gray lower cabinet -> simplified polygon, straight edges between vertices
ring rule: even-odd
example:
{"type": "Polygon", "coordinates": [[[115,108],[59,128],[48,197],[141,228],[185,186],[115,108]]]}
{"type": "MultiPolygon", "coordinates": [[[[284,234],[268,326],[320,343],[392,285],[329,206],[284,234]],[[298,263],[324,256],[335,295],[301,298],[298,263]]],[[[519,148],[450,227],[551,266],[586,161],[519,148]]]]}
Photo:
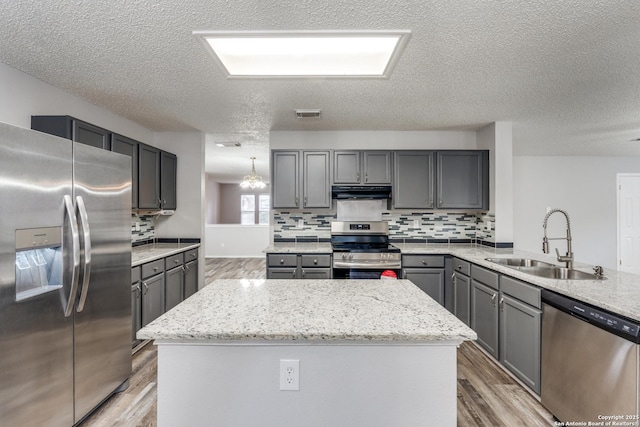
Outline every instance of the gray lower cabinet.
{"type": "MultiPolygon", "coordinates": [[[[184,273],[185,269],[182,265],[172,268],[171,270],[167,270],[165,274],[165,311],[168,311],[180,303],[183,299],[184,273]]],[[[181,253],[179,257],[183,257],[181,253]]]]}
{"type": "Polygon", "coordinates": [[[142,302],[141,306],[142,314],[142,325],[143,327],[163,314],[165,309],[165,277],[164,271],[160,274],[142,280],[142,302]]]}
{"type": "Polygon", "coordinates": [[[136,338],[137,331],[142,327],[141,310],[141,290],[140,271],[140,267],[138,266],[132,268],[132,280],[131,297],[132,319],[132,347],[134,347],[141,341],[136,338]]]}
{"type": "Polygon", "coordinates": [[[194,261],[190,261],[185,264],[184,287],[184,299],[186,299],[197,292],[198,288],[198,261],[196,260],[194,261]]]}
{"type": "Polygon", "coordinates": [[[411,281],[427,294],[443,306],[445,305],[445,255],[404,255],[402,258],[403,269],[402,274],[403,278],[411,281]]]}
{"type": "Polygon", "coordinates": [[[458,258],[454,258],[453,263],[452,287],[453,301],[453,314],[464,323],[468,326],[470,326],[470,291],[471,287],[470,270],[470,265],[469,263],[458,258]]]}
{"type": "Polygon", "coordinates": [[[471,265],[471,320],[470,324],[471,328],[475,330],[478,336],[477,342],[488,352],[498,359],[498,334],[499,336],[498,324],[499,275],[492,271],[475,265],[471,265]]]}
{"type": "Polygon", "coordinates": [[[488,151],[480,150],[469,151],[459,150],[457,151],[438,151],[436,168],[437,174],[437,199],[436,208],[441,209],[489,209],[489,166],[488,151]]]}
{"type": "Polygon", "coordinates": [[[427,209],[434,208],[434,181],[435,173],[434,152],[426,151],[398,151],[394,153],[394,163],[393,204],[394,208],[404,208],[427,209]]]}
{"type": "Polygon", "coordinates": [[[498,291],[472,279],[471,294],[471,326],[476,332],[478,337],[477,342],[488,352],[498,359],[498,291]]]}
{"type": "Polygon", "coordinates": [[[504,275],[501,278],[500,319],[500,355],[499,359],[501,363],[536,393],[540,394],[541,350],[541,310],[540,289],[536,287],[504,275]]]}
{"type": "Polygon", "coordinates": [[[331,259],[331,254],[267,254],[267,279],[330,279],[332,276],[331,259]]]}

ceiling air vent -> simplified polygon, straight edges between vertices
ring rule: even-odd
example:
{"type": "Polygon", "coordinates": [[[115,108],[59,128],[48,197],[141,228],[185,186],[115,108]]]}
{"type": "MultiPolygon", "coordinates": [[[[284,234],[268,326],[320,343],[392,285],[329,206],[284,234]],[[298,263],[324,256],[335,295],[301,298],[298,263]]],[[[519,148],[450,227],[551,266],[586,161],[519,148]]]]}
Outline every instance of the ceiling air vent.
{"type": "Polygon", "coordinates": [[[294,110],[297,118],[300,119],[306,119],[319,118],[321,114],[321,110],[317,109],[311,110],[313,109],[297,109],[295,110],[294,110]]]}

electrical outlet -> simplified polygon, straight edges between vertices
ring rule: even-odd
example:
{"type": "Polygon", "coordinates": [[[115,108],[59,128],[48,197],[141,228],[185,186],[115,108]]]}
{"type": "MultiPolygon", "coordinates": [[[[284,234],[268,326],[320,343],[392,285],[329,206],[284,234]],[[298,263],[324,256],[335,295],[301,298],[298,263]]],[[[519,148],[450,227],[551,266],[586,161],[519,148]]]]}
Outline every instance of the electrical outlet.
{"type": "Polygon", "coordinates": [[[413,219],[413,228],[420,228],[420,220],[418,219],[413,219]]]}
{"type": "Polygon", "coordinates": [[[490,221],[489,220],[486,224],[486,230],[491,231],[492,227],[492,222],[490,221]]]}
{"type": "Polygon", "coordinates": [[[135,231],[141,231],[141,226],[139,221],[136,221],[135,224],[135,231]]]}
{"type": "Polygon", "coordinates": [[[304,228],[304,221],[303,219],[299,219],[298,221],[297,228],[301,229],[304,228]]]}
{"type": "Polygon", "coordinates": [[[291,391],[299,391],[299,360],[287,359],[280,359],[280,390],[291,391]]]}

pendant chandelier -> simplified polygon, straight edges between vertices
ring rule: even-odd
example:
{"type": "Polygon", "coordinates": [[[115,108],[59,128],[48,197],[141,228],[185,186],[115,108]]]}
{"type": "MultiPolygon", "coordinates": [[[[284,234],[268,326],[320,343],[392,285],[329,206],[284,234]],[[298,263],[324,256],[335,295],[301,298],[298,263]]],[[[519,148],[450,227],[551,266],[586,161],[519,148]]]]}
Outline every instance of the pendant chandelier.
{"type": "Polygon", "coordinates": [[[255,167],[255,157],[251,157],[252,165],[252,170],[250,175],[245,175],[240,185],[244,189],[260,189],[265,188],[266,184],[262,181],[262,177],[256,174],[255,167]]]}

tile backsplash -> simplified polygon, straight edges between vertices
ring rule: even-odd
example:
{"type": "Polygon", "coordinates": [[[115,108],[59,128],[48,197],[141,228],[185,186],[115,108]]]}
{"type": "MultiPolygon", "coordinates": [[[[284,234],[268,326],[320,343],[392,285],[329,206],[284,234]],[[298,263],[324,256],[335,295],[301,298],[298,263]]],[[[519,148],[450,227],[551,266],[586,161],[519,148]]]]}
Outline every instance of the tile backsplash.
{"type": "MultiPolygon", "coordinates": [[[[495,218],[493,214],[484,212],[480,213],[413,212],[399,211],[384,211],[381,219],[389,223],[390,239],[396,239],[430,241],[483,241],[489,243],[495,243],[495,218]],[[418,227],[413,226],[416,219],[418,227]],[[491,222],[490,230],[486,225],[491,222]]],[[[330,237],[330,222],[336,220],[336,213],[329,211],[322,212],[314,211],[272,211],[272,220],[274,241],[311,240],[329,241],[330,237]]]]}
{"type": "Polygon", "coordinates": [[[155,237],[155,225],[153,216],[139,216],[133,212],[131,219],[131,239],[132,243],[154,239],[155,237]],[[136,223],[139,223],[140,227],[140,230],[136,230],[136,223]]]}

